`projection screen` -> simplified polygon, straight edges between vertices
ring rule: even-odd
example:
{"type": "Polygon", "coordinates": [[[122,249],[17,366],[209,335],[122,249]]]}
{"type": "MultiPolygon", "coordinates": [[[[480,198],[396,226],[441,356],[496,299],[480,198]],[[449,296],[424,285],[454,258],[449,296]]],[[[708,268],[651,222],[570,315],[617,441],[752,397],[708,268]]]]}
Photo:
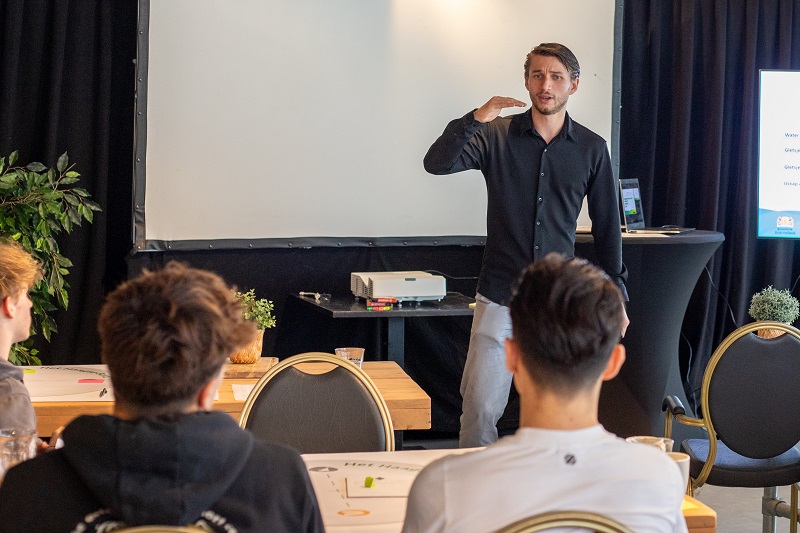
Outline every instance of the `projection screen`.
{"type": "Polygon", "coordinates": [[[571,116],[609,140],[616,161],[612,135],[617,135],[619,53],[615,59],[615,41],[620,43],[622,8],[608,0],[273,0],[141,0],[140,5],[135,162],[134,238],[136,251],[174,249],[482,243],[486,228],[486,193],[483,178],[477,170],[449,176],[430,176],[422,168],[422,157],[447,124],[498,94],[531,101],[523,84],[523,63],[527,52],[538,43],[556,41],[570,46],[582,65],[580,86],[567,105],[571,116]]]}

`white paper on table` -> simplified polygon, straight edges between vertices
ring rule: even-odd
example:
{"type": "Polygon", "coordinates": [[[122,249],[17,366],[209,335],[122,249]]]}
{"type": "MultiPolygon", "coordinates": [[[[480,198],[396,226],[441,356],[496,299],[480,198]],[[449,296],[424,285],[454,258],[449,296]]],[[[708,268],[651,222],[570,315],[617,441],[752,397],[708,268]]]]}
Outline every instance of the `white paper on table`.
{"type": "Polygon", "coordinates": [[[352,459],[333,459],[305,460],[309,475],[315,490],[320,509],[326,528],[342,527],[347,528],[386,526],[392,531],[400,531],[405,514],[407,496],[411,483],[423,466],[409,463],[359,458],[356,453],[352,459]],[[363,484],[367,476],[397,479],[408,478],[403,492],[399,493],[399,485],[395,485],[398,495],[387,495],[376,497],[375,491],[365,497],[348,497],[348,478],[363,484]]]}
{"type": "Polygon", "coordinates": [[[99,401],[104,402],[114,401],[113,389],[107,365],[55,365],[53,366],[22,366],[24,383],[28,390],[32,401],[37,402],[99,401]]]}
{"type": "Polygon", "coordinates": [[[246,401],[255,384],[231,384],[234,397],[234,400],[239,401],[246,401]]]}
{"type": "Polygon", "coordinates": [[[373,478],[373,483],[371,487],[365,487],[366,476],[361,476],[355,477],[351,476],[346,478],[347,498],[354,498],[393,497],[407,497],[414,479],[416,475],[383,475],[375,474],[373,478]]]}

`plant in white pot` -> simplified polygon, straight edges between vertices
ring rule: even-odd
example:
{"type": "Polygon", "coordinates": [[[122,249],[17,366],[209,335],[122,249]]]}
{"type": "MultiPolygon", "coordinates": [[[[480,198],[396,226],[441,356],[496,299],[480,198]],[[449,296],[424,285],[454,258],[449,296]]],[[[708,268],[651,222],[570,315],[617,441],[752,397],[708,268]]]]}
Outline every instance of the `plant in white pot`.
{"type": "MultiPolygon", "coordinates": [[[[749,315],[757,321],[769,321],[780,322],[786,324],[792,324],[800,315],[800,302],[791,293],[788,289],[778,290],[769,285],[768,287],[753,295],[749,309],[749,315]]],[[[768,328],[757,331],[759,336],[767,338],[772,338],[781,335],[783,332],[779,330],[768,328]]]]}
{"type": "Polygon", "coordinates": [[[230,356],[231,363],[236,363],[249,364],[257,362],[261,355],[263,344],[263,335],[265,329],[274,327],[276,323],[275,317],[271,314],[274,308],[273,302],[265,299],[257,299],[253,288],[245,293],[236,291],[234,293],[235,298],[241,302],[243,309],[243,316],[246,320],[254,322],[259,330],[259,333],[253,343],[241,349],[230,356]]]}

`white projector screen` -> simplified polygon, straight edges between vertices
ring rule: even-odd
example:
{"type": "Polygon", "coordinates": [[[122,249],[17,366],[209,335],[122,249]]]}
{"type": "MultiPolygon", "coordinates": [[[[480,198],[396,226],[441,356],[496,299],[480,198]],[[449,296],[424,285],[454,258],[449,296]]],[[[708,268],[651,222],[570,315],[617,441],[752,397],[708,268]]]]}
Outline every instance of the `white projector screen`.
{"type": "Polygon", "coordinates": [[[525,54],[540,42],[559,41],[573,49],[582,67],[579,91],[569,99],[568,111],[576,119],[611,142],[616,3],[611,0],[267,0],[153,0],[140,2],[141,39],[138,64],[135,229],[136,249],[317,245],[363,245],[404,242],[480,242],[486,231],[486,192],[482,176],[476,171],[441,177],[425,174],[421,159],[449,120],[459,117],[498,94],[529,101],[522,74],[525,54]]]}
{"type": "Polygon", "coordinates": [[[787,238],[800,238],[800,102],[797,97],[800,92],[800,71],[761,70],[760,75],[759,150],[758,169],[758,237],[787,238]]]}

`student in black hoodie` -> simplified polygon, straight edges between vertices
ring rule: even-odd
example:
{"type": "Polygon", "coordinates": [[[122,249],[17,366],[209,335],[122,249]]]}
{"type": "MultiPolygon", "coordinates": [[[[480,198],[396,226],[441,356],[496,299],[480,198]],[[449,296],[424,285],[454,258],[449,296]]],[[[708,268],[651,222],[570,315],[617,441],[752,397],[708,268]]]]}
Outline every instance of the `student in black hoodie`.
{"type": "Polygon", "coordinates": [[[256,327],[242,319],[241,307],[223,281],[216,275],[172,262],[159,272],[146,272],[139,278],[126,282],[109,295],[99,318],[102,360],[109,366],[115,397],[114,415],[80,416],[63,431],[64,447],[11,468],[0,486],[0,530],[8,532],[111,531],[119,527],[149,524],[192,525],[217,532],[324,532],[317,501],[301,458],[294,452],[279,446],[257,442],[226,413],[211,411],[227,355],[252,340],[256,327]]]}

